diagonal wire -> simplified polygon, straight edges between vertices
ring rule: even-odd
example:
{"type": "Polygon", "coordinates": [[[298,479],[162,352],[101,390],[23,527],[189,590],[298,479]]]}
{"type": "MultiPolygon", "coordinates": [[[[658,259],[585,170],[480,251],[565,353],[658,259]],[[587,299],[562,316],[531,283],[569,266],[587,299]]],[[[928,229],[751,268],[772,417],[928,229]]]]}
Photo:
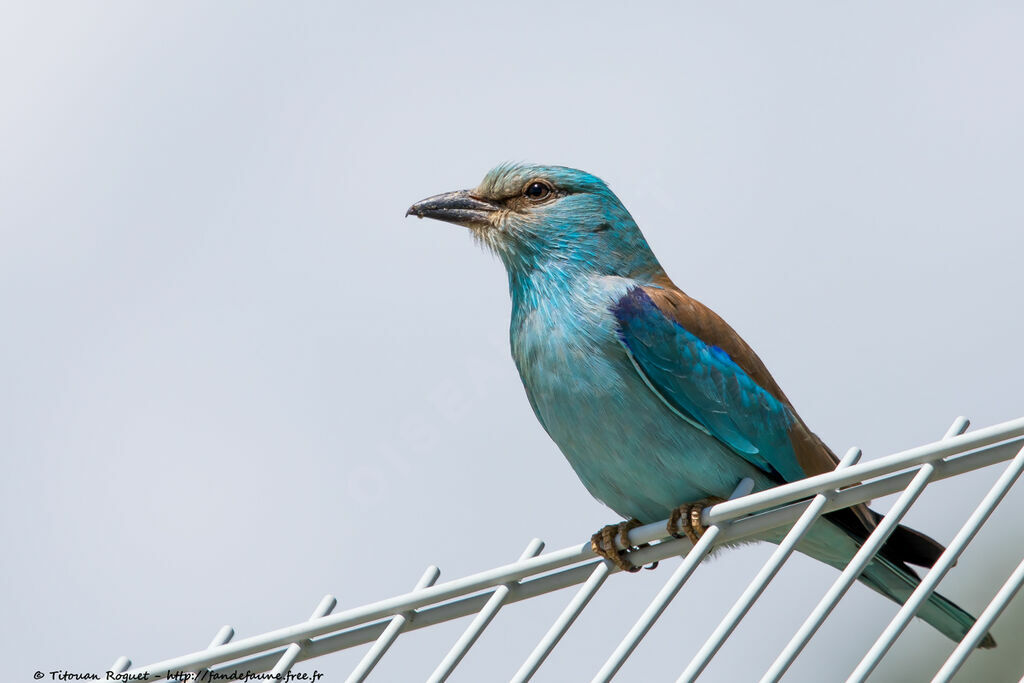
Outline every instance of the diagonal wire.
{"type": "MultiPolygon", "coordinates": [[[[604,683],[611,680],[679,591],[702,560],[707,556],[723,527],[717,524],[709,526],[699,540],[686,555],[675,571],[597,674],[592,681],[604,683]]],[[[752,492],[754,484],[753,479],[743,478],[730,497],[730,501],[752,492]]]]}
{"type": "Polygon", "coordinates": [[[957,560],[999,503],[1024,470],[1024,447],[1006,468],[925,577],[898,612],[851,675],[848,681],[862,682],[871,674],[910,621],[957,560]]]}
{"type": "MultiPolygon", "coordinates": [[[[311,621],[301,622],[211,648],[193,652],[127,670],[130,675],[150,673],[150,680],[165,679],[167,671],[191,671],[210,666],[219,675],[270,671],[290,643],[304,642],[297,662],[358,645],[374,642],[394,615],[414,610],[415,618],[404,627],[406,632],[478,612],[496,586],[512,586],[506,604],[585,583],[598,565],[588,543],[558,550],[519,562],[493,568],[419,591],[394,596],[311,621]]],[[[903,492],[918,472],[906,470],[928,462],[934,462],[933,482],[1013,459],[1024,439],[1024,417],[976,430],[952,439],[919,446],[835,472],[824,474],[716,505],[704,512],[703,525],[723,524],[716,542],[723,543],[761,536],[769,530],[791,526],[806,508],[808,496],[839,489],[825,507],[825,513],[882,496],[903,492]]],[[[682,555],[691,546],[687,541],[664,538],[665,520],[631,530],[629,536],[632,545],[652,543],[636,554],[637,564],[682,555]]]]}
{"type": "MultiPolygon", "coordinates": [[[[733,631],[794,551],[797,544],[810,529],[820,516],[832,493],[820,493],[811,500],[806,509],[775,550],[771,556],[698,652],[678,679],[677,683],[686,683],[696,680],[733,631]]],[[[844,456],[835,469],[843,469],[856,463],[861,458],[861,449],[851,448],[844,456]]]]}
{"type": "MultiPolygon", "coordinates": [[[[429,683],[441,683],[446,680],[494,617],[500,609],[510,591],[510,586],[506,584],[496,587],[485,605],[477,615],[428,679],[429,683]]],[[[537,556],[543,549],[544,543],[538,539],[533,539],[518,559],[523,560],[537,556]]]]}
{"type": "MultiPolygon", "coordinates": [[[[367,652],[348,678],[345,683],[360,683],[366,678],[397,638],[406,624],[412,617],[412,612],[406,612],[392,617],[385,629],[367,652]]],[[[414,591],[421,590],[434,584],[441,573],[436,566],[430,565],[426,570],[415,586],[414,591]]]]}
{"type": "Polygon", "coordinates": [[[607,560],[597,564],[584,584],[565,608],[512,679],[512,683],[525,683],[531,679],[557,644],[600,588],[611,571],[611,564],[607,560]]]}
{"type": "MultiPolygon", "coordinates": [[[[224,625],[218,631],[207,647],[209,649],[223,645],[229,642],[235,633],[234,629],[229,625],[224,625]]],[[[200,681],[209,680],[211,676],[211,669],[204,667],[184,675],[184,681],[200,681]]],[[[169,683],[182,683],[183,678],[168,678],[169,683]]]]}
{"type": "MultiPolygon", "coordinates": [[[[277,680],[281,680],[287,677],[298,656],[306,643],[293,642],[289,645],[272,670],[271,676],[277,676],[277,680]]],[[[329,594],[324,596],[312,614],[310,620],[321,618],[331,613],[338,601],[331,595],[329,594]]]]}
{"type": "MultiPolygon", "coordinates": [[[[777,683],[787,670],[864,569],[870,562],[929,482],[935,470],[934,464],[925,463],[919,469],[903,492],[883,519],[868,537],[857,552],[762,678],[760,683],[777,683]]],[[[942,439],[949,439],[964,433],[970,424],[968,419],[962,416],[955,419],[942,439]]]]}
{"type": "Polygon", "coordinates": [[[987,633],[993,624],[1024,584],[1024,560],[1022,560],[985,609],[979,616],[976,622],[946,661],[933,679],[931,683],[946,683],[950,681],[987,633]]]}
{"type": "MultiPolygon", "coordinates": [[[[213,648],[225,644],[231,640],[235,633],[233,628],[229,625],[224,625],[218,631],[207,648],[213,648]]],[[[193,680],[199,681],[208,680],[210,675],[210,669],[204,668],[195,672],[193,680]]]]}
{"type": "MultiPolygon", "coordinates": [[[[408,631],[477,613],[490,595],[477,592],[505,583],[514,582],[506,603],[516,602],[584,583],[597,563],[589,542],[460,579],[388,600],[394,609],[380,610],[381,601],[360,608],[361,618],[353,619],[353,610],[326,619],[344,618],[352,627],[345,630],[308,632],[306,623],[293,627],[287,642],[321,635],[304,648],[299,657],[301,661],[374,641],[386,627],[388,619],[397,613],[415,609],[415,619],[405,626],[408,631]],[[434,592],[433,599],[423,600],[420,594],[434,592]],[[566,568],[572,561],[586,563],[566,568]],[[450,590],[455,585],[462,586],[460,591],[450,590]],[[444,597],[436,595],[442,589],[444,597]]],[[[912,481],[917,471],[885,474],[894,470],[887,466],[862,477],[878,477],[869,483],[852,486],[838,483],[834,473],[816,476],[823,483],[814,489],[812,495],[844,486],[824,508],[827,512],[891,494],[900,494],[912,481]]],[[[719,544],[761,536],[773,529],[787,527],[795,523],[807,501],[745,517],[739,513],[728,518],[737,520],[723,529],[717,540],[719,544]]],[[[942,461],[936,461],[932,482],[1011,460],[1021,445],[1020,436],[942,461]]],[[[259,637],[265,642],[262,652],[243,659],[222,654],[211,660],[208,651],[200,651],[171,663],[178,667],[194,667],[199,663],[235,661],[216,668],[218,675],[270,671],[281,653],[268,650],[267,636],[283,633],[279,630],[259,637]]],[[[691,546],[687,540],[664,539],[665,520],[630,531],[630,546],[661,540],[635,552],[635,564],[643,564],[683,555],[691,546]]],[[[167,671],[167,662],[160,662],[162,666],[150,665],[134,671],[167,671]]],[[[720,504],[706,511],[710,518],[719,506],[743,502],[738,500],[720,504]]],[[[956,439],[977,442],[974,432],[956,439]]],[[[1023,420],[1003,424],[1024,424],[1023,420]]]]}
{"type": "Polygon", "coordinates": [[[121,656],[115,661],[110,670],[112,673],[116,674],[124,672],[131,664],[131,660],[125,656],[121,656]]]}

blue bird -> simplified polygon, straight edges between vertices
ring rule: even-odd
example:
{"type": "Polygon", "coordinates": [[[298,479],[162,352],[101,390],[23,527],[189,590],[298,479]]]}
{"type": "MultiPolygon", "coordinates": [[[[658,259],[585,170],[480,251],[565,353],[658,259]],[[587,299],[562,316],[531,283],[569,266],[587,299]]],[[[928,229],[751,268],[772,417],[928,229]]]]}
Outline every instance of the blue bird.
{"type": "MultiPolygon", "coordinates": [[[[591,494],[629,521],[604,527],[591,538],[594,551],[626,571],[636,569],[613,542],[635,526],[669,518],[669,534],[699,538],[701,508],[728,496],[742,478],[751,477],[757,491],[829,471],[839,462],[831,450],[807,427],[756,354],[720,316],[679,289],[666,274],[628,211],[602,180],[583,171],[557,166],[506,164],[491,170],[476,188],[437,195],[414,204],[406,213],[462,225],[501,259],[507,271],[512,304],[510,336],[512,354],[535,415],[591,494]]],[[[932,567],[944,548],[933,539],[900,525],[858,579],[894,602],[902,604],[921,581],[910,565],[932,567]]],[[[882,516],[863,505],[824,514],[798,546],[799,551],[842,570],[882,516]]],[[[933,594],[917,615],[947,636],[960,641],[976,619],[940,594],[933,594]]],[[[763,539],[778,543],[785,531],[775,531],[763,539]]],[[[995,647],[993,636],[987,634],[980,647],[995,647]]]]}

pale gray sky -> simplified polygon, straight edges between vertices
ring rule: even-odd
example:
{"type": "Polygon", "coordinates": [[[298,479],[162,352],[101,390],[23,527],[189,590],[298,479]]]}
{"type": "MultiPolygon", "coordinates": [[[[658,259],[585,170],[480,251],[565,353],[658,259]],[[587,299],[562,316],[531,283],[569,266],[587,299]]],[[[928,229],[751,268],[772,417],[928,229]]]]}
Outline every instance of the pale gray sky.
{"type": "MultiPolygon", "coordinates": [[[[454,226],[402,219],[407,205],[430,194],[475,185],[487,168],[506,159],[566,164],[603,176],[631,210],[677,284],[718,310],[754,345],[810,425],[838,451],[859,444],[870,458],[938,438],[958,413],[982,426],[1024,415],[1021,295],[1024,210],[1024,8],[1018,3],[658,3],[642,5],[272,3],[234,0],[214,3],[19,3],[0,13],[0,441],[6,472],[0,484],[5,583],[2,630],[11,680],[27,680],[36,669],[102,670],[124,653],[140,664],[200,649],[224,622],[246,636],[306,619],[324,592],[336,594],[340,610],[410,589],[427,563],[438,564],[445,580],[514,560],[533,535],[558,548],[581,542],[615,516],[589,497],[529,409],[507,349],[508,299],[502,267],[454,226]]],[[[772,548],[760,545],[724,554],[698,572],[621,673],[623,680],[673,680],[772,548]]],[[[835,571],[800,557],[791,562],[706,672],[707,681],[749,681],[760,675],[835,576],[835,571]]],[[[671,571],[672,561],[656,572],[614,577],[542,671],[539,681],[588,680],[671,571]]],[[[859,586],[812,643],[788,680],[819,681],[848,674],[893,612],[894,606],[859,586]]],[[[1024,491],[1013,492],[944,585],[944,593],[976,612],[1022,555],[1024,491]]],[[[455,681],[506,680],[569,597],[561,595],[507,608],[459,669],[455,681]]],[[[912,524],[946,542],[998,473],[987,471],[934,485],[909,517],[912,524]]],[[[406,635],[381,666],[379,680],[418,680],[430,673],[465,621],[406,635]]],[[[895,681],[907,667],[929,676],[952,646],[924,624],[913,625],[876,677],[895,681]]],[[[1024,622],[1020,604],[994,631],[1004,646],[976,657],[995,681],[1024,669],[1024,652],[1013,643],[1024,622]]],[[[342,681],[361,650],[300,666],[342,681]]]]}

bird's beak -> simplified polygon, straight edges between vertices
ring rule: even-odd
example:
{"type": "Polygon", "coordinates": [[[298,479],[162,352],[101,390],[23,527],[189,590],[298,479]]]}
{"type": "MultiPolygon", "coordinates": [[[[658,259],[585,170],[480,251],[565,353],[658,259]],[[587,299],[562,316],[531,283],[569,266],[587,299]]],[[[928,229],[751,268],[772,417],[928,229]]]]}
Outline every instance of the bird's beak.
{"type": "Polygon", "coordinates": [[[406,216],[414,215],[420,218],[431,218],[468,227],[488,227],[493,225],[492,218],[495,212],[501,208],[498,204],[473,195],[472,190],[462,190],[435,195],[414,204],[408,209],[406,216]]]}

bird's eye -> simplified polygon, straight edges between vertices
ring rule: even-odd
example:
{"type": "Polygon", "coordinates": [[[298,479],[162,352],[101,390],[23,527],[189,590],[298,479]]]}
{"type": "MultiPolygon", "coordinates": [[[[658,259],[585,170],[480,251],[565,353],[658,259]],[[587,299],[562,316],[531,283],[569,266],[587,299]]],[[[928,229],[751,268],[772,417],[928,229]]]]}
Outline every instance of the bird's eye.
{"type": "Polygon", "coordinates": [[[544,182],[540,181],[533,181],[524,189],[524,195],[529,199],[535,201],[543,200],[551,194],[552,190],[551,186],[544,182]]]}

